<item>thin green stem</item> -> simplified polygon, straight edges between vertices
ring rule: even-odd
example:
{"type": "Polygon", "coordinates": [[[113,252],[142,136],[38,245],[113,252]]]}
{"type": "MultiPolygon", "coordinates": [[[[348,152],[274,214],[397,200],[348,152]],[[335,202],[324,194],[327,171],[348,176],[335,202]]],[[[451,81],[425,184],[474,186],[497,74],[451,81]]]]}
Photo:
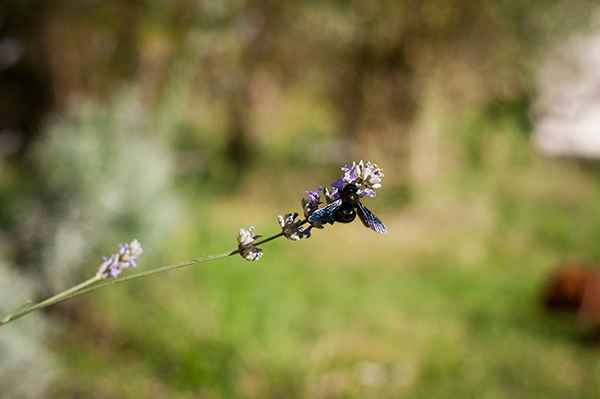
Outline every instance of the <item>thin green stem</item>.
{"type": "Polygon", "coordinates": [[[103,283],[88,287],[73,293],[63,299],[64,300],[70,299],[95,290],[108,286],[143,277],[154,274],[188,266],[222,258],[236,254],[240,251],[236,250],[219,254],[173,264],[167,265],[153,269],[136,273],[120,278],[107,281],[103,283]]]}
{"type": "MultiPolygon", "coordinates": [[[[150,275],[180,268],[226,257],[240,253],[239,249],[232,251],[168,265],[144,271],[139,272],[123,277],[99,283],[103,278],[100,273],[93,277],[67,290],[53,296],[35,305],[30,306],[30,301],[21,305],[10,313],[0,321],[0,326],[20,318],[30,313],[84,294],[108,286],[132,280],[150,275]]],[[[253,245],[258,246],[282,236],[283,232],[259,241],[254,242],[253,245]]],[[[297,225],[300,226],[308,221],[304,220],[297,225]]]]}
{"type": "Polygon", "coordinates": [[[253,242],[252,245],[256,246],[257,247],[265,243],[273,240],[279,237],[283,236],[283,232],[282,232],[278,234],[267,238],[265,239],[253,242]]]}
{"type": "Polygon", "coordinates": [[[28,303],[20,306],[0,321],[0,325],[6,324],[34,311],[39,310],[70,298],[76,293],[87,288],[101,279],[102,278],[99,274],[67,290],[53,296],[33,306],[28,306],[28,303]]]}

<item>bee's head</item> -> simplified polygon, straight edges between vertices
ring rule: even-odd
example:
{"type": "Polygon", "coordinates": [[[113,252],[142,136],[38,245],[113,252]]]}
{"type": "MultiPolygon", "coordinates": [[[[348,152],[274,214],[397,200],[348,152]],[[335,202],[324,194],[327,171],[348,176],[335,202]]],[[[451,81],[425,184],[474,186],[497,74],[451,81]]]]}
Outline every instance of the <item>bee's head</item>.
{"type": "Polygon", "coordinates": [[[359,188],[359,187],[357,184],[353,183],[348,183],[343,187],[342,191],[343,191],[350,194],[355,194],[358,192],[359,188]]]}

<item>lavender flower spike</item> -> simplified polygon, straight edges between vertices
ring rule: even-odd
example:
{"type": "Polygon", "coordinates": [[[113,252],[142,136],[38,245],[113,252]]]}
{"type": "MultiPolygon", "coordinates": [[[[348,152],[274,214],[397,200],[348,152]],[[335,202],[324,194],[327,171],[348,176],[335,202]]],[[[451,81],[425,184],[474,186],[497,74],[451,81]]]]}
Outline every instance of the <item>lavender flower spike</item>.
{"type": "Polygon", "coordinates": [[[136,238],[130,243],[119,244],[119,250],[118,252],[107,257],[103,257],[103,261],[97,273],[99,275],[104,279],[108,278],[109,276],[117,278],[123,269],[130,267],[135,268],[137,265],[137,261],[143,250],[140,243],[136,238]]]}
{"type": "Polygon", "coordinates": [[[366,164],[361,160],[359,163],[353,162],[352,166],[347,165],[341,168],[345,175],[337,182],[333,184],[334,190],[336,187],[339,191],[339,185],[354,184],[359,188],[357,194],[361,197],[367,196],[372,197],[376,195],[375,190],[382,186],[381,181],[384,176],[383,169],[379,168],[378,165],[367,161],[366,164]]]}
{"type": "MultiPolygon", "coordinates": [[[[335,222],[344,223],[351,223],[357,215],[364,226],[382,234],[388,231],[382,221],[361,203],[360,198],[366,196],[375,197],[375,190],[382,186],[381,181],[384,175],[382,169],[375,164],[368,161],[365,164],[362,160],[358,163],[354,162],[341,168],[344,175],[331,184],[332,190],[324,189],[324,194],[326,201],[326,205],[317,209],[311,209],[307,219],[311,226],[321,228],[327,223],[331,224],[335,222]]],[[[303,205],[306,209],[307,200],[303,200],[303,205]]]]}

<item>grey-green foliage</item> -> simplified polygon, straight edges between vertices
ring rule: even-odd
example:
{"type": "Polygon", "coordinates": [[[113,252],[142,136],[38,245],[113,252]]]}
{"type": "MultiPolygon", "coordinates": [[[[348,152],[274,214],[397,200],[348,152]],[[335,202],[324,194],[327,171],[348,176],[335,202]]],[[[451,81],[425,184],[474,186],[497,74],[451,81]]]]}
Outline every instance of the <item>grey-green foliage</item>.
{"type": "MultiPolygon", "coordinates": [[[[0,398],[41,398],[47,390],[56,371],[56,360],[51,352],[45,346],[49,329],[49,323],[38,314],[33,314],[19,322],[3,326],[0,332],[0,398]]],[[[33,293],[33,286],[31,282],[11,269],[7,264],[0,262],[0,303],[13,308],[19,305],[20,298],[30,298],[33,293]]]]}
{"type": "Polygon", "coordinates": [[[48,282],[56,289],[73,282],[73,277],[90,276],[95,273],[95,267],[101,263],[100,254],[109,254],[117,249],[117,243],[139,238],[147,254],[159,253],[160,242],[168,233],[168,228],[177,220],[178,202],[172,188],[172,167],[169,147],[164,134],[157,134],[153,127],[153,115],[146,110],[142,101],[134,92],[118,94],[114,100],[105,104],[83,100],[68,116],[56,120],[36,149],[35,161],[38,171],[38,180],[42,186],[41,194],[47,229],[42,236],[35,237],[40,244],[39,267],[45,272],[48,282]],[[97,263],[86,264],[90,259],[97,263]],[[99,258],[89,258],[92,253],[99,258]]]}

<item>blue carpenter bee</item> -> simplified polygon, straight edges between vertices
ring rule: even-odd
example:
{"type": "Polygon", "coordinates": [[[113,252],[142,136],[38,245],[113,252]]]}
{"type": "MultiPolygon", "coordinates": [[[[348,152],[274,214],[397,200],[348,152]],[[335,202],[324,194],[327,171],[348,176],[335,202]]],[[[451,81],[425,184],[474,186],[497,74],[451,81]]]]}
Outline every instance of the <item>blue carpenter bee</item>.
{"type": "Polygon", "coordinates": [[[342,223],[349,223],[353,221],[357,214],[365,227],[370,228],[379,233],[386,234],[387,230],[382,221],[370,211],[360,202],[360,198],[358,194],[358,187],[354,184],[350,183],[345,185],[339,193],[339,198],[331,203],[322,208],[318,209],[308,217],[308,221],[312,223],[316,222],[321,224],[336,221],[342,223]]]}

